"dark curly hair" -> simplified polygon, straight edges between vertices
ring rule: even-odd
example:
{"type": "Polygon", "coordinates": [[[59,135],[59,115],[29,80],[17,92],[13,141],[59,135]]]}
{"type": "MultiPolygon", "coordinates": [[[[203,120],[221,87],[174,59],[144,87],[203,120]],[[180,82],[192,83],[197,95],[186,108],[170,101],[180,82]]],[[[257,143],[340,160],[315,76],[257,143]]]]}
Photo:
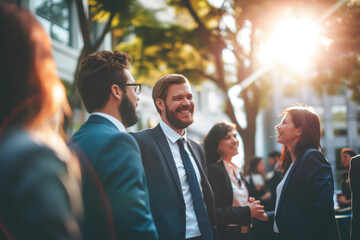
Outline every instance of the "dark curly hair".
{"type": "Polygon", "coordinates": [[[107,102],[109,98],[111,90],[111,86],[115,84],[119,85],[123,91],[126,91],[125,84],[127,80],[124,70],[129,68],[130,58],[126,53],[115,51],[116,52],[106,51],[100,51],[89,55],[82,60],[77,74],[77,87],[85,106],[86,110],[90,113],[94,112],[95,110],[103,108],[107,102]]]}

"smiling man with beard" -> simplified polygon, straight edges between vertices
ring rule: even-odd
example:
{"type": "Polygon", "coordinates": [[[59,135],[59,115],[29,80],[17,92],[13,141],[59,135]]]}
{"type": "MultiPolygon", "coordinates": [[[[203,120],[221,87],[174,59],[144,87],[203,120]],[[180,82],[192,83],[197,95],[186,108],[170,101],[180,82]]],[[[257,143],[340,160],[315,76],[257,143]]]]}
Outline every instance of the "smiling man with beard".
{"type": "Polygon", "coordinates": [[[208,240],[217,239],[215,209],[213,194],[206,176],[205,158],[202,145],[187,137],[186,128],[193,123],[193,117],[195,106],[189,81],[183,75],[175,74],[169,74],[159,79],[154,86],[152,95],[155,106],[161,117],[161,121],[157,127],[134,133],[135,137],[139,144],[148,185],[150,200],[150,206],[158,232],[160,240],[175,240],[194,239],[208,240]]]}
{"type": "Polygon", "coordinates": [[[150,210],[144,170],[141,161],[140,151],[138,145],[133,137],[125,132],[125,128],[134,125],[138,120],[136,113],[141,85],[136,84],[128,69],[129,64],[128,55],[120,52],[100,51],[84,58],[77,74],[77,86],[86,109],[90,114],[89,118],[73,136],[69,142],[69,146],[77,152],[81,160],[84,186],[83,193],[85,210],[84,239],[135,239],[150,240],[157,239],[157,234],[150,210]]]}

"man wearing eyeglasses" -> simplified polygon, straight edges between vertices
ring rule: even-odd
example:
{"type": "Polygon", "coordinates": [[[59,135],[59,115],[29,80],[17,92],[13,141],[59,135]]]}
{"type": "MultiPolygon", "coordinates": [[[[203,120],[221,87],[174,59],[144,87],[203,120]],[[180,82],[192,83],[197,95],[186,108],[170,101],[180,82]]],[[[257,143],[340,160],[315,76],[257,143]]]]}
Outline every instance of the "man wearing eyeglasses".
{"type": "Polygon", "coordinates": [[[149,206],[149,200],[144,171],[141,161],[140,151],[137,143],[133,137],[125,132],[125,128],[132,126],[138,121],[136,110],[141,89],[141,84],[136,84],[128,69],[129,59],[126,53],[105,51],[100,51],[84,58],[77,74],[77,86],[86,109],[90,113],[90,117],[72,137],[68,145],[76,151],[79,156],[83,171],[85,216],[84,239],[113,239],[115,234],[117,239],[157,239],[157,234],[149,206]]]}

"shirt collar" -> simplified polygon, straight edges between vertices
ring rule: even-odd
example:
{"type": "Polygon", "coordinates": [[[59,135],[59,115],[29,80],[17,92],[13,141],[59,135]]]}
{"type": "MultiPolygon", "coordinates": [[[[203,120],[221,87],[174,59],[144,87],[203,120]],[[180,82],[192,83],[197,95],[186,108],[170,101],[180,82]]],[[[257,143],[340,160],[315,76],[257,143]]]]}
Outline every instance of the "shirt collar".
{"type": "Polygon", "coordinates": [[[238,166],[231,162],[230,163],[224,160],[223,161],[224,165],[227,170],[227,171],[231,170],[235,172],[237,175],[240,174],[241,170],[238,166]]]}
{"type": "Polygon", "coordinates": [[[121,132],[126,132],[126,130],[123,124],[116,118],[108,114],[100,112],[95,112],[91,114],[90,113],[90,117],[92,115],[97,115],[105,118],[115,125],[117,129],[121,132]]]}
{"type": "Polygon", "coordinates": [[[176,143],[177,140],[181,138],[183,138],[186,142],[187,138],[187,133],[186,128],[183,136],[180,135],[174,130],[164,122],[165,121],[160,120],[160,126],[162,129],[165,135],[172,143],[176,143]]]}

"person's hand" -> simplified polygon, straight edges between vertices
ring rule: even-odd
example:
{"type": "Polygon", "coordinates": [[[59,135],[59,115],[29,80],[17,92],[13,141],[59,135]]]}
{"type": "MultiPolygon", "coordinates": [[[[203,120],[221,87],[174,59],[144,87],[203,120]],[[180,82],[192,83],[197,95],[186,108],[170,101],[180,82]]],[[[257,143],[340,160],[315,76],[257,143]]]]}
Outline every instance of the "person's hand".
{"type": "Polygon", "coordinates": [[[272,195],[268,190],[261,198],[261,201],[266,201],[270,199],[272,195]]]}
{"type": "Polygon", "coordinates": [[[338,203],[344,204],[351,203],[351,200],[347,200],[345,196],[346,195],[339,195],[337,199],[338,203]]]}
{"type": "Polygon", "coordinates": [[[262,221],[266,221],[265,222],[269,220],[268,216],[265,212],[264,214],[256,218],[262,221]]]}
{"type": "Polygon", "coordinates": [[[251,216],[252,218],[256,218],[260,217],[265,213],[264,210],[264,206],[260,205],[260,201],[258,200],[254,201],[256,200],[250,200],[252,201],[251,203],[249,198],[249,203],[247,204],[249,207],[251,212],[251,216]]]}

